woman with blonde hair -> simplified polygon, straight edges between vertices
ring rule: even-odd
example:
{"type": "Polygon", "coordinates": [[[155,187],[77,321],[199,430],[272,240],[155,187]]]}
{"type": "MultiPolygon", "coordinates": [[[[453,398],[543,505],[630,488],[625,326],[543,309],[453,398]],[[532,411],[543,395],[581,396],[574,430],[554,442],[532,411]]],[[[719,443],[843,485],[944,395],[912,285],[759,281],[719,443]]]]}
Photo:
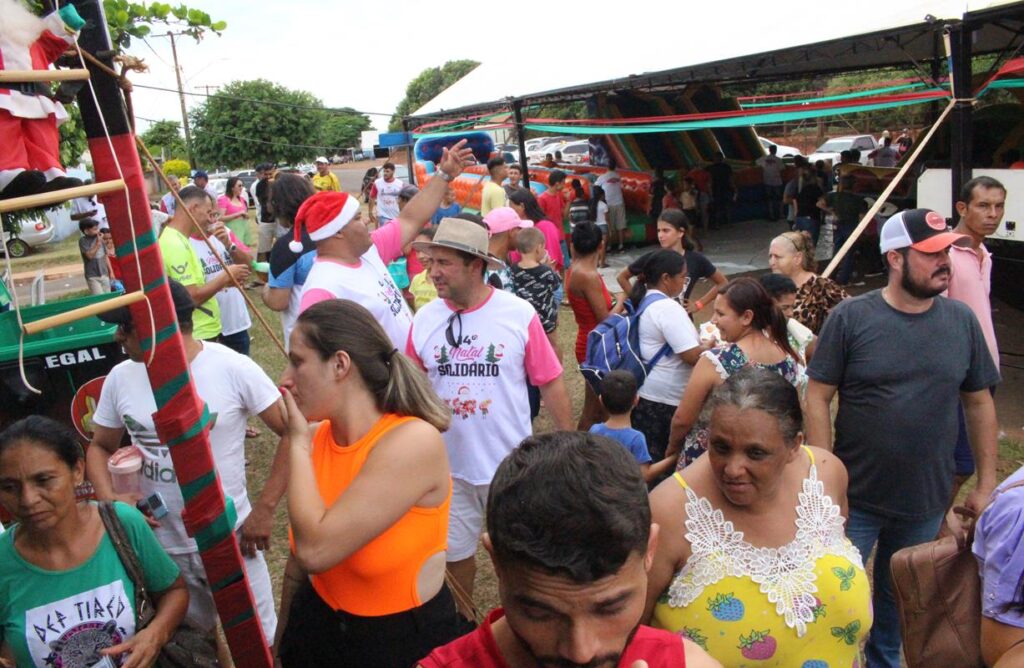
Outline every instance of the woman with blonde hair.
{"type": "Polygon", "coordinates": [[[300,584],[297,591],[282,593],[282,612],[292,604],[278,651],[283,666],[408,666],[460,634],[454,601],[445,583],[446,546],[452,487],[449,464],[441,434],[449,425],[452,411],[437,397],[423,372],[393,346],[385,331],[365,308],[349,300],[327,300],[302,312],[291,335],[289,364],[282,378],[291,447],[288,504],[293,550],[286,573],[286,585],[300,584]],[[312,433],[306,420],[320,424],[312,433]]]}
{"type": "Polygon", "coordinates": [[[826,318],[836,304],[849,296],[843,288],[829,278],[822,277],[816,274],[815,247],[809,232],[790,231],[779,235],[771,243],[769,251],[769,265],[773,273],[785,275],[792,279],[798,288],[792,317],[812,331],[817,336],[826,318]]]}

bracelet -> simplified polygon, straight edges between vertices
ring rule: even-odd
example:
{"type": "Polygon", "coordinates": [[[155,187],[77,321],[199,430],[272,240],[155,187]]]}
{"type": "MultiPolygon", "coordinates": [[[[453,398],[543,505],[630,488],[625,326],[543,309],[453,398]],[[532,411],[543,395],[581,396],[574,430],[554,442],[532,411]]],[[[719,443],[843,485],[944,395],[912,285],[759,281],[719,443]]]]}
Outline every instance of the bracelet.
{"type": "Polygon", "coordinates": [[[704,307],[704,305],[699,299],[694,302],[697,309],[698,310],[702,310],[704,307]]]}

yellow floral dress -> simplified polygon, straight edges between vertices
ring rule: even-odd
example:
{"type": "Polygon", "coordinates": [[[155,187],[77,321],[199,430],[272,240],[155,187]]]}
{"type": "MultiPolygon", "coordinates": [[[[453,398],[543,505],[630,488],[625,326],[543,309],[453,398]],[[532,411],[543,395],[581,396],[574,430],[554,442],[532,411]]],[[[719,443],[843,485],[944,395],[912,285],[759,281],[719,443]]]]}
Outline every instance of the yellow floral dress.
{"type": "Polygon", "coordinates": [[[749,668],[775,666],[782,668],[858,668],[863,664],[859,650],[872,624],[871,595],[860,554],[844,534],[841,511],[824,492],[824,484],[818,480],[812,452],[805,448],[811,462],[799,496],[796,538],[780,548],[753,547],[706,498],[696,496],[677,471],[674,477],[686,491],[686,538],[693,554],[655,605],[652,625],[685,636],[701,646],[727,668],[749,668]]]}

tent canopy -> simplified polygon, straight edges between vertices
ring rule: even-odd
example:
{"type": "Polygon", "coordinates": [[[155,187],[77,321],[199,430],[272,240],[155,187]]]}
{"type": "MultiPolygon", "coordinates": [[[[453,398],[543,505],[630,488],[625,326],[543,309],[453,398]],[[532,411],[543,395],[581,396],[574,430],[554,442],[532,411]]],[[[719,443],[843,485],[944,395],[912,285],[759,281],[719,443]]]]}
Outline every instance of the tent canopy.
{"type": "Polygon", "coordinates": [[[673,23],[677,36],[669,49],[656,35],[637,41],[638,52],[627,57],[614,48],[593,49],[555,66],[532,70],[524,77],[521,63],[506,56],[485,62],[416,111],[411,118],[452,117],[506,108],[512,98],[527,104],[555,103],[583,99],[596,93],[627,89],[650,91],[667,90],[695,83],[735,84],[808,78],[827,73],[918,65],[927,76],[931,64],[945,59],[942,26],[962,20],[975,29],[973,47],[974,55],[1012,50],[1024,39],[1024,0],[911,0],[894,6],[892,0],[861,0],[847,3],[801,3],[790,8],[769,2],[753,8],[719,5],[719,19],[673,23]],[[667,52],[682,66],[662,70],[667,52]],[[710,32],[723,37],[712,42],[700,35],[710,32]],[[744,20],[738,23],[732,20],[738,10],[743,12],[744,20]],[[818,42],[804,43],[811,33],[819,36],[818,42]]]}

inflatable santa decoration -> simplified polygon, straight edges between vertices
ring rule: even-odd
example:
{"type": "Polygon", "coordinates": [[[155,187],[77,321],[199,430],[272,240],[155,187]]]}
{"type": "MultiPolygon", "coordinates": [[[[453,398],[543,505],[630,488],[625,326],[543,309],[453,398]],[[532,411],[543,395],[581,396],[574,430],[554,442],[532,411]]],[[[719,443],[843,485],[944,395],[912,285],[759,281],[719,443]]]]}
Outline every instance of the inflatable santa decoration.
{"type": "MultiPolygon", "coordinates": [[[[61,103],[52,98],[48,84],[32,83],[2,83],[0,89],[0,200],[81,185],[80,180],[67,177],[60,163],[58,126],[68,117],[61,103]]],[[[0,70],[45,70],[73,44],[75,35],[85,23],[71,4],[41,19],[33,14],[17,0],[0,0],[0,70]]]]}

